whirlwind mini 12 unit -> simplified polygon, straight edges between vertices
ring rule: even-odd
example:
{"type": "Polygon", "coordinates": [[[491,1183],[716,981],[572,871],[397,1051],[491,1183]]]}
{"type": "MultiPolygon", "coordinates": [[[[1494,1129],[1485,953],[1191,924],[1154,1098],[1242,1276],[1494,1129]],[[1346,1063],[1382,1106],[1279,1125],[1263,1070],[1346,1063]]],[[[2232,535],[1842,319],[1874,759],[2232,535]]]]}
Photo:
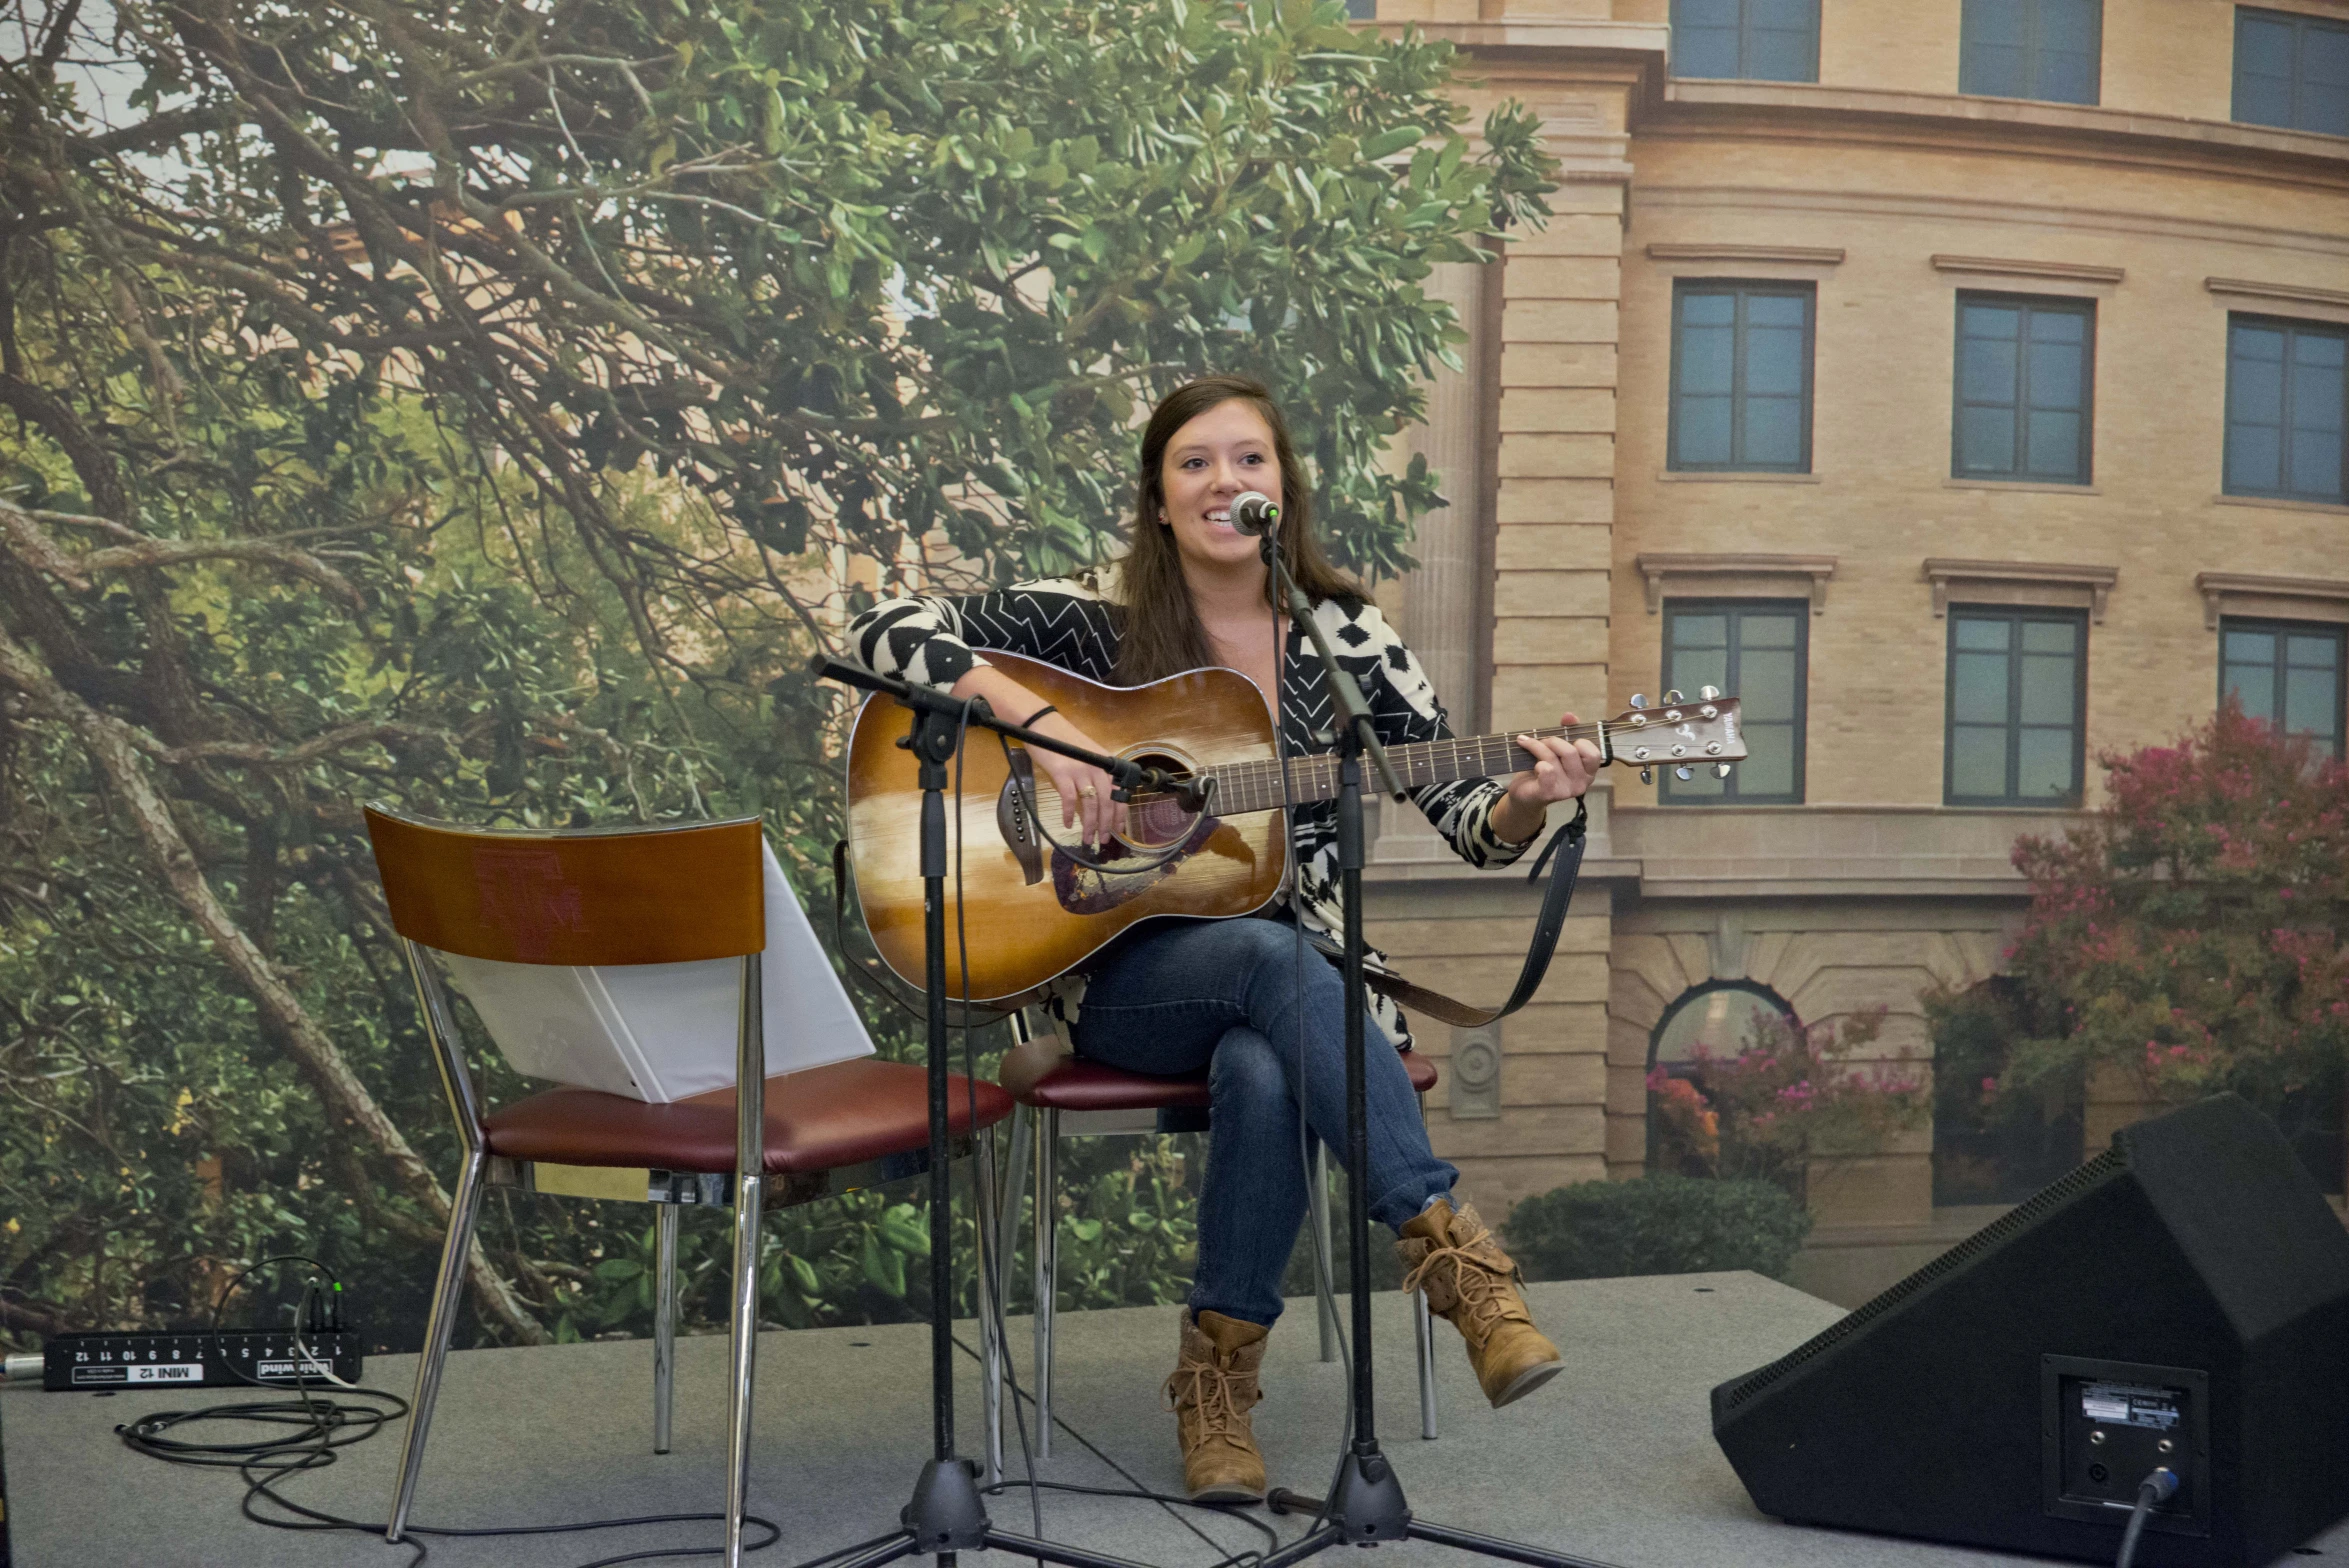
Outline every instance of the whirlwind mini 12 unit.
{"type": "Polygon", "coordinates": [[[290,1386],[306,1378],[313,1386],[328,1384],[329,1378],[357,1382],[362,1370],[361,1336],[349,1329],[323,1329],[301,1333],[299,1349],[291,1331],[279,1329],[178,1332],[72,1332],[50,1338],[42,1352],[42,1386],[52,1391],[174,1386],[290,1386]]]}

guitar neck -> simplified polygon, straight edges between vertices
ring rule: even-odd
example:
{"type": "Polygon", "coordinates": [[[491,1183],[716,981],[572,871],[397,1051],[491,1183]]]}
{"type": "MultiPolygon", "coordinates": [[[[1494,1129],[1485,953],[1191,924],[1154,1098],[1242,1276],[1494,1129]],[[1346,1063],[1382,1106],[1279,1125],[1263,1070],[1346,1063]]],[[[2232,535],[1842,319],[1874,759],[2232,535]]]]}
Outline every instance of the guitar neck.
{"type": "MultiPolygon", "coordinates": [[[[1608,740],[1600,724],[1582,724],[1386,747],[1388,759],[1405,788],[1418,788],[1469,778],[1505,776],[1523,770],[1529,756],[1517,743],[1518,734],[1593,740],[1605,754],[1608,740]]],[[[1259,759],[1203,769],[1216,786],[1210,809],[1221,817],[1277,809],[1285,801],[1301,804],[1333,799],[1338,793],[1339,758],[1331,754],[1290,757],[1285,785],[1279,759],[1259,759]]],[[[1365,785],[1374,791],[1381,785],[1371,764],[1365,759],[1365,785]]]]}

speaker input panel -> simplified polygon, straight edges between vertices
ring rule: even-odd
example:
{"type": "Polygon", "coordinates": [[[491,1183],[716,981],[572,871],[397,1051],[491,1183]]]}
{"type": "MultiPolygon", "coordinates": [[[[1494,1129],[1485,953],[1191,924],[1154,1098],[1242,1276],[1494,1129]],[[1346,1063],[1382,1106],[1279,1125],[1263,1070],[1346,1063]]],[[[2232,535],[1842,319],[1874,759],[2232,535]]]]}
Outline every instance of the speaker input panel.
{"type": "Polygon", "coordinates": [[[2207,1411],[2208,1375],[2202,1370],[2160,1367],[2051,1354],[2043,1357],[2043,1504],[2047,1514],[2123,1526],[2136,1503],[2140,1483],[2157,1468],[2168,1468],[2181,1480],[2176,1494],[2153,1510],[2147,1528],[2188,1535],[2208,1535],[2207,1411]]]}

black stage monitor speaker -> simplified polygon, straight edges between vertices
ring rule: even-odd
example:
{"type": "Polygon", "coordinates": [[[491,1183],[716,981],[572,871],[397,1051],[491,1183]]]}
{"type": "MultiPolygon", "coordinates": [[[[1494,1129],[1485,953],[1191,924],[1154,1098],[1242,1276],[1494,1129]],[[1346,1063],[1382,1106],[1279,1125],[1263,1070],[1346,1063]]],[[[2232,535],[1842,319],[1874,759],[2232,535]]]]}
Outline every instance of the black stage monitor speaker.
{"type": "Polygon", "coordinates": [[[1759,1508],[1784,1519],[2110,1563],[2146,1474],[2167,1465],[2183,1484],[2150,1518],[2136,1558],[2144,1568],[2254,1568],[2290,1551],[2349,1511],[2349,1233],[2268,1119],[2229,1094],[2120,1130],[2112,1147],[1782,1358],[1712,1390],[1715,1436],[1759,1508]]]}

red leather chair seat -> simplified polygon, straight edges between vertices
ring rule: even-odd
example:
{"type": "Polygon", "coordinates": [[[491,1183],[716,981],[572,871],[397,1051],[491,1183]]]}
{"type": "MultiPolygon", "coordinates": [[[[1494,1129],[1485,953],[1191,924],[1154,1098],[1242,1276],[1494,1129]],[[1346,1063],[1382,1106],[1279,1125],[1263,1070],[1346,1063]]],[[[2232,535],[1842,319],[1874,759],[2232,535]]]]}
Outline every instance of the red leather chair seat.
{"type": "MultiPolygon", "coordinates": [[[[515,1159],[590,1166],[631,1166],[704,1173],[731,1173],[735,1166],[736,1111],[734,1090],[727,1088],[666,1104],[650,1104],[593,1090],[563,1086],[501,1108],[483,1119],[488,1153],[515,1159]]],[[[868,1057],[769,1078],[765,1086],[766,1173],[815,1173],[919,1149],[928,1139],[927,1069],[868,1057]]],[[[949,1125],[956,1136],[971,1131],[974,1093],[980,1128],[1010,1116],[1014,1102],[998,1085],[950,1077],[949,1125]]]]}
{"type": "MultiPolygon", "coordinates": [[[[1123,1071],[1071,1054],[1040,1074],[1023,1098],[1036,1107],[1067,1111],[1206,1109],[1210,1102],[1208,1072],[1162,1076],[1123,1071]]],[[[1439,1073],[1433,1063],[1415,1051],[1401,1053],[1416,1093],[1424,1094],[1436,1084],[1439,1073]]]]}

